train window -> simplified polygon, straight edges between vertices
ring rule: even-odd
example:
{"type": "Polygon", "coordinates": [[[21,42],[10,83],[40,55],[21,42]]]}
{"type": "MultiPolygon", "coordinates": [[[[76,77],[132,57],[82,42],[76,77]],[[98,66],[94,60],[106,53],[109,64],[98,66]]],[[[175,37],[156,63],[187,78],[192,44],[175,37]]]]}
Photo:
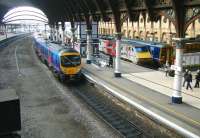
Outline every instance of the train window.
{"type": "Polygon", "coordinates": [[[147,52],[148,51],[147,47],[135,47],[135,51],[138,52],[147,52]]]}
{"type": "Polygon", "coordinates": [[[75,55],[71,55],[69,56],[62,56],[61,59],[61,64],[62,66],[67,67],[77,66],[81,64],[81,60],[80,56],[75,55]]]}

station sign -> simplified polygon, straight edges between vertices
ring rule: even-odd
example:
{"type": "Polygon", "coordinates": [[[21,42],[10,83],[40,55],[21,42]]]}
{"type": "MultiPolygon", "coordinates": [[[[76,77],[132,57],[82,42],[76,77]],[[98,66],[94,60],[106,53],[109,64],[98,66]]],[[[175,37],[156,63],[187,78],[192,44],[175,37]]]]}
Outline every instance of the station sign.
{"type": "Polygon", "coordinates": [[[181,67],[175,65],[171,65],[171,69],[177,71],[181,72],[182,71],[181,67]]]}

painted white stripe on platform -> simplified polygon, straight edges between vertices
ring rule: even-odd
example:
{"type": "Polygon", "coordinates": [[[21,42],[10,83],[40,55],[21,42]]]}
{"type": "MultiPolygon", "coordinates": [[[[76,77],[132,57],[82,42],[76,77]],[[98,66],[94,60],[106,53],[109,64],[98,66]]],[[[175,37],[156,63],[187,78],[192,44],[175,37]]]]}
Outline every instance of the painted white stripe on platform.
{"type": "Polygon", "coordinates": [[[173,129],[174,129],[181,134],[187,137],[192,138],[200,138],[200,136],[197,135],[191,132],[180,126],[179,126],[173,122],[172,122],[161,116],[155,113],[141,105],[122,95],[118,92],[107,86],[103,81],[99,80],[98,81],[96,80],[92,77],[86,73],[84,71],[84,74],[87,78],[96,83],[99,85],[103,86],[105,88],[111,92],[118,97],[122,99],[130,104],[134,106],[141,111],[154,118],[164,124],[173,129]]]}
{"type": "Polygon", "coordinates": [[[15,49],[15,57],[16,65],[18,73],[20,73],[20,70],[18,61],[17,54],[17,50],[18,46],[16,46],[15,49]]]}
{"type": "MultiPolygon", "coordinates": [[[[172,86],[173,78],[169,77],[165,77],[165,74],[161,72],[155,71],[153,72],[136,73],[124,74],[123,73],[123,77],[133,82],[137,83],[153,90],[162,94],[166,95],[170,97],[172,96],[173,88],[172,86]],[[153,74],[157,76],[153,78],[153,74]]],[[[182,91],[182,95],[184,103],[186,103],[190,105],[199,109],[200,109],[200,102],[199,93],[200,92],[194,91],[199,89],[193,89],[193,92],[189,91],[185,91],[183,87],[182,91]]]]}

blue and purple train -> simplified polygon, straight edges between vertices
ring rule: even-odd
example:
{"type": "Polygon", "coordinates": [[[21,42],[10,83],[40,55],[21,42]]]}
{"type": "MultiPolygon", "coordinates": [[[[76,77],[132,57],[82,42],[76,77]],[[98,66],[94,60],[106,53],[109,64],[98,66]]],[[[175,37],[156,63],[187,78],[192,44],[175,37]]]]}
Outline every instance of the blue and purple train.
{"type": "Polygon", "coordinates": [[[81,69],[82,67],[81,62],[81,58],[80,53],[75,50],[72,48],[64,48],[63,46],[56,44],[51,43],[47,43],[44,39],[40,38],[35,38],[35,49],[36,53],[42,61],[44,63],[48,66],[59,79],[63,81],[63,80],[75,78],[80,78],[81,76],[81,69]]]}

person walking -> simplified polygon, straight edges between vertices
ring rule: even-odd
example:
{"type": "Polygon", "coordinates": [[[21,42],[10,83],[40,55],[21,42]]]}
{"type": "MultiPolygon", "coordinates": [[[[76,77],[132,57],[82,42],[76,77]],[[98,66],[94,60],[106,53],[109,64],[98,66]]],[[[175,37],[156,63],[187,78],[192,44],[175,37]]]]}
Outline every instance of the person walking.
{"type": "Polygon", "coordinates": [[[192,91],[192,89],[191,84],[190,84],[192,81],[192,76],[191,71],[189,71],[186,77],[186,79],[187,85],[186,87],[187,91],[189,87],[192,91]]]}
{"type": "Polygon", "coordinates": [[[183,86],[184,87],[186,82],[186,78],[188,74],[189,70],[187,68],[184,73],[184,77],[183,86]]]}
{"type": "Polygon", "coordinates": [[[200,70],[197,70],[197,73],[195,77],[196,80],[194,88],[199,88],[200,76],[200,70]]]}

